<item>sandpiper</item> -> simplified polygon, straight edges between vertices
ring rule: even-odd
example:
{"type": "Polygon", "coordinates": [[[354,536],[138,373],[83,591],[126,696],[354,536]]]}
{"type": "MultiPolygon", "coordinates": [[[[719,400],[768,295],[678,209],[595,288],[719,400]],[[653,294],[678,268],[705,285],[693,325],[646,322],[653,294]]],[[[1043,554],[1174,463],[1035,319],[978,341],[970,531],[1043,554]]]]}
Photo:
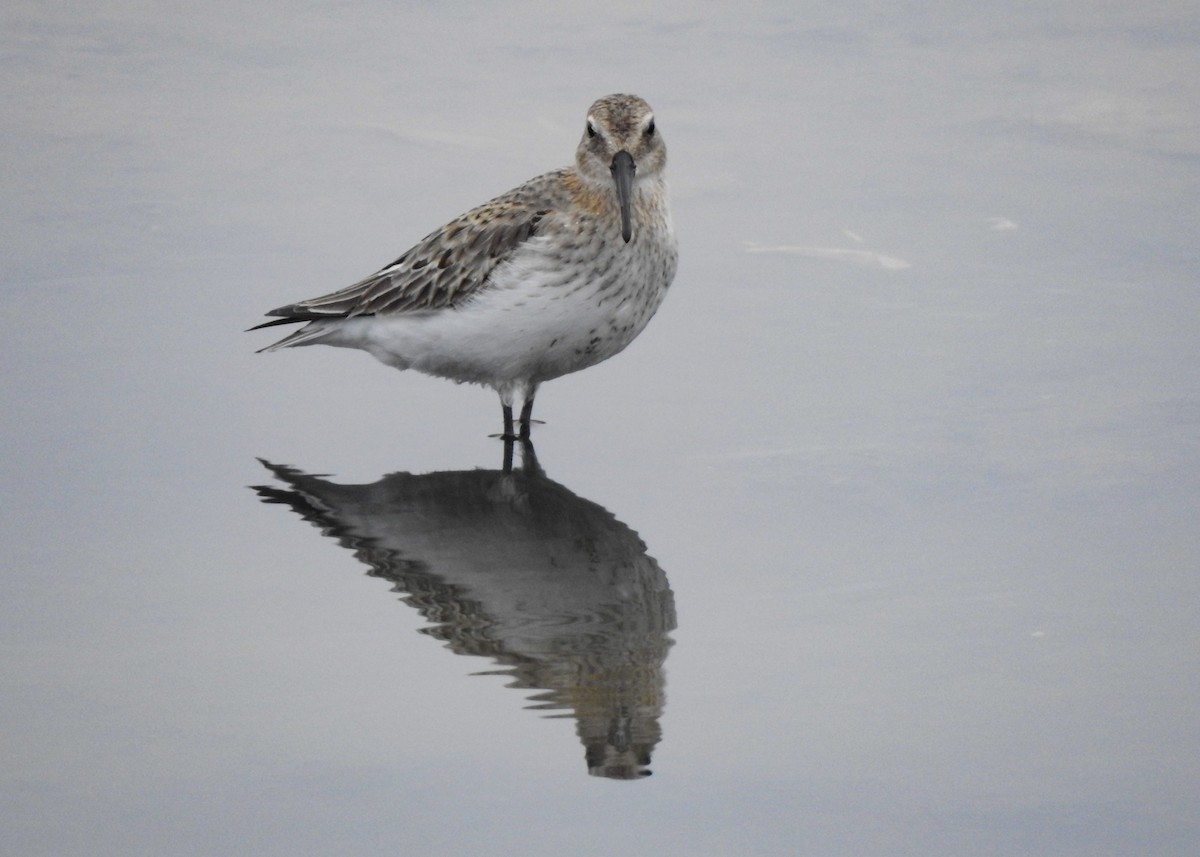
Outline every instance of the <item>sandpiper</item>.
{"type": "Polygon", "coordinates": [[[389,366],[494,388],[502,401],[505,438],[528,438],[535,393],[541,383],[599,363],[624,349],[643,329],[658,308],[677,270],[677,251],[664,176],[666,150],[649,104],[638,96],[619,94],[600,98],[590,107],[573,165],[537,177],[449,222],[373,275],[334,293],[284,306],[266,313],[277,318],[250,329],[303,322],[307,325],[261,351],[316,344],[362,349],[389,366]],[[513,403],[520,399],[519,435],[514,433],[513,403]]]}

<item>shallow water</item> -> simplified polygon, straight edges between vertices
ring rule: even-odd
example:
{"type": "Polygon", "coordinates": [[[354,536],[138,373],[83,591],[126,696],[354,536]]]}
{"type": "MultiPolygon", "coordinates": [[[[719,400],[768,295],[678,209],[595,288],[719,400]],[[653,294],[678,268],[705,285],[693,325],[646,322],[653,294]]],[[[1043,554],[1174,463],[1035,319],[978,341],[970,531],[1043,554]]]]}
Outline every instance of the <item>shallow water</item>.
{"type": "Polygon", "coordinates": [[[1077,11],[1062,5],[968,10],[929,2],[878,6],[709,5],[660,17],[634,3],[570,15],[549,4],[446,8],[362,3],[296,11],[289,5],[94,4],[86,10],[11,3],[4,30],[3,305],[3,541],[1,850],[22,855],[449,853],[1190,855],[1200,831],[1196,794],[1200,419],[1200,257],[1194,230],[1200,175],[1200,31],[1186,3],[1077,11]],[[391,370],[358,353],[319,348],[256,356],[270,338],[242,332],[271,307],[329,291],[379,267],[447,218],[571,157],[588,103],[624,89],[652,102],[668,146],[682,267],[662,311],[625,354],[543,387],[535,454],[505,475],[494,394],[391,370]]]}

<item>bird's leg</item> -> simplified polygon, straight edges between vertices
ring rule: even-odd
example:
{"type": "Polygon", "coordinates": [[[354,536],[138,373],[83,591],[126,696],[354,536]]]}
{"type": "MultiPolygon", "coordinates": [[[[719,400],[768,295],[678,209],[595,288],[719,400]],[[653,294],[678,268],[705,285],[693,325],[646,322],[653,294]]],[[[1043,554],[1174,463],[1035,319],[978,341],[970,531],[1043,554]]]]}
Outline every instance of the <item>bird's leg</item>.
{"type": "Polygon", "coordinates": [[[528,382],[524,387],[522,396],[523,402],[519,420],[520,425],[518,439],[525,441],[529,440],[531,423],[533,422],[531,417],[536,393],[539,385],[535,382],[528,382]]]}
{"type": "Polygon", "coordinates": [[[514,440],[517,436],[514,431],[513,411],[510,403],[502,401],[502,408],[504,427],[503,432],[499,437],[507,442],[514,440]]]}
{"type": "Polygon", "coordinates": [[[519,439],[527,442],[530,438],[530,429],[531,417],[534,400],[532,391],[524,402],[519,419],[520,425],[520,430],[519,439]]]}
{"type": "Polygon", "coordinates": [[[521,468],[524,473],[533,476],[545,476],[537,459],[535,451],[531,439],[525,438],[520,440],[521,446],[521,468]]]}
{"type": "Polygon", "coordinates": [[[503,472],[507,474],[512,472],[514,452],[514,445],[515,441],[513,437],[507,436],[504,441],[503,472]]]}

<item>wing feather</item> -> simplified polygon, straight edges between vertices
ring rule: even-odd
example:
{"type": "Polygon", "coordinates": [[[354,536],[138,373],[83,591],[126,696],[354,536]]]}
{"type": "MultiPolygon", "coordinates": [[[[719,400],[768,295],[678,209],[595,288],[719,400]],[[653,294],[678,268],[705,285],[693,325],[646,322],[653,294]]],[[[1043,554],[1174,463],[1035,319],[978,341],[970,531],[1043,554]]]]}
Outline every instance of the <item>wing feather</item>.
{"type": "Polygon", "coordinates": [[[334,293],[274,309],[266,315],[280,317],[257,327],[306,321],[451,308],[462,304],[486,287],[493,271],[534,235],[556,211],[545,190],[560,180],[561,171],[542,176],[470,211],[425,237],[399,258],[372,275],[334,293]]]}

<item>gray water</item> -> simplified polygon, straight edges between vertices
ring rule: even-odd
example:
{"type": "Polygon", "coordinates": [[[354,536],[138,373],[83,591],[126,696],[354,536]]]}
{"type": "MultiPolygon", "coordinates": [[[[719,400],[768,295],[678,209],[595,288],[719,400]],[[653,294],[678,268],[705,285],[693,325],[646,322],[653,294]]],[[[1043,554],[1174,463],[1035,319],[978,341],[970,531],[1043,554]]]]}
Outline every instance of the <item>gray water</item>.
{"type": "Polygon", "coordinates": [[[12,3],[2,15],[1,305],[3,309],[0,630],[0,851],[7,855],[649,854],[1192,855],[1200,830],[1198,791],[1200,475],[1200,23],[1191,4],[708,3],[661,12],[633,2],[575,9],[557,4],[12,3]],[[328,292],[380,267],[448,218],[570,158],[592,99],[629,90],[651,101],[668,147],[681,270],[661,312],[628,351],[594,369],[547,384],[539,395],[535,453],[506,475],[494,394],[385,368],[359,352],[316,348],[256,356],[271,335],[243,333],[268,308],[328,292]]]}

